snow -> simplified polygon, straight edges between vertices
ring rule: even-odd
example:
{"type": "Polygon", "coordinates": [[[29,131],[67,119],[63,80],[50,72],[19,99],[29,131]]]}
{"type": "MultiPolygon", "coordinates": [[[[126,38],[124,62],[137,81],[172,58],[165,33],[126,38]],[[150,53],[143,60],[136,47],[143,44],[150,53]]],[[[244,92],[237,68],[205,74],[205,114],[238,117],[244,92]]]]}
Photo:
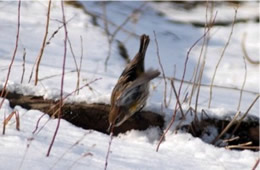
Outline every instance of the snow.
{"type": "MultiPolygon", "coordinates": [[[[38,133],[32,134],[38,120],[43,113],[36,110],[27,110],[19,106],[11,108],[8,100],[5,100],[0,111],[0,126],[2,126],[4,117],[15,110],[19,112],[20,118],[20,131],[16,131],[14,118],[8,123],[5,135],[0,134],[0,169],[37,169],[41,170],[52,169],[104,169],[105,159],[110,138],[108,135],[95,131],[81,129],[63,120],[49,158],[45,156],[58,121],[51,119],[45,114],[40,123],[40,127],[47,122],[46,126],[38,133]]],[[[252,168],[259,157],[259,152],[229,150],[208,144],[181,130],[177,134],[173,133],[179,121],[179,114],[174,125],[167,134],[157,153],[155,150],[161,134],[157,127],[151,127],[144,131],[132,130],[113,138],[107,169],[190,169],[211,170],[232,169],[243,170],[252,168]]],[[[43,96],[47,99],[58,99],[60,92],[60,86],[64,46],[63,45],[64,36],[63,27],[45,48],[39,74],[40,81],[38,85],[34,86],[34,78],[28,83],[32,68],[40,49],[44,33],[48,2],[44,1],[27,2],[23,0],[21,8],[21,29],[18,50],[8,83],[8,90],[28,95],[43,96]],[[23,53],[24,47],[26,51],[25,75],[23,83],[20,83],[22,73],[23,53]]],[[[187,24],[192,21],[205,22],[205,6],[197,6],[190,11],[182,10],[168,3],[157,3],[147,2],[141,14],[137,15],[137,22],[131,21],[125,25],[124,29],[139,35],[144,33],[149,35],[151,40],[145,60],[146,68],[155,68],[160,69],[156,52],[153,31],[156,32],[160,50],[161,59],[166,76],[172,77],[176,68],[175,77],[180,79],[183,73],[185,57],[188,50],[192,45],[203,33],[204,29],[187,24]],[[181,21],[179,24],[171,21],[181,21]],[[157,14],[163,12],[163,16],[157,14]]],[[[78,95],[70,96],[66,102],[86,102],[90,103],[99,102],[109,104],[111,92],[126,63],[119,55],[116,40],[112,45],[112,51],[106,72],[104,65],[108,50],[107,38],[103,29],[103,20],[98,19],[99,26],[93,25],[91,16],[85,14],[83,10],[69,5],[65,5],[66,19],[71,19],[68,23],[68,31],[77,62],[79,63],[81,52],[80,35],[83,39],[83,60],[80,81],[81,86],[98,78],[100,79],[90,84],[90,88],[83,88],[78,95]]],[[[245,72],[241,45],[242,33],[247,33],[246,45],[249,55],[255,60],[259,59],[259,23],[251,22],[235,24],[233,35],[217,72],[214,84],[228,87],[241,88],[245,72]]],[[[0,89],[3,88],[15,43],[17,24],[17,2],[0,2],[0,71],[0,89]]],[[[237,110],[240,91],[222,88],[213,88],[212,107],[208,110],[209,88],[201,87],[198,111],[204,109],[210,117],[224,118],[234,116],[237,110]]],[[[210,84],[214,70],[231,30],[231,25],[226,27],[216,26],[211,31],[212,36],[208,47],[207,58],[202,83],[210,84]]],[[[240,110],[244,113],[259,92],[259,65],[253,65],[247,62],[247,77],[245,89],[252,92],[244,92],[240,110]]],[[[110,2],[107,6],[107,17],[119,26],[131,12],[142,4],[141,2],[110,2]]],[[[148,102],[144,110],[152,110],[160,113],[163,101],[164,83],[160,77],[152,82],[148,102]]],[[[65,95],[76,89],[77,75],[73,58],[68,46],[68,54],[64,89],[65,95]]],[[[134,35],[130,36],[125,32],[119,31],[115,39],[124,43],[131,58],[135,55],[139,45],[139,38],[134,35]]],[[[259,16],[259,2],[245,2],[238,8],[238,19],[250,19],[259,16]]],[[[54,1],[52,4],[48,39],[55,30],[62,25],[60,1],[54,1]]],[[[197,62],[202,44],[201,41],[190,53],[185,80],[190,80],[197,62]]],[[[229,5],[221,5],[217,7],[218,14],[216,21],[232,21],[234,14],[234,7],[229,5]]],[[[87,10],[98,15],[102,14],[102,8],[99,2],[81,2],[87,10]]],[[[169,107],[164,109],[162,114],[166,122],[170,121],[176,100],[172,97],[169,107]]],[[[248,114],[259,117],[259,102],[257,102],[248,114]]],[[[212,141],[213,136],[203,136],[203,141],[212,141]]],[[[184,124],[190,124],[193,116],[188,116],[184,124]]],[[[208,127],[209,131],[216,133],[216,128],[208,127]]],[[[182,97],[187,86],[183,85],[182,97]]],[[[176,88],[180,87],[179,82],[175,82],[176,88]]],[[[187,104],[183,104],[184,110],[188,109],[187,104]]],[[[109,26],[111,32],[117,28],[109,26]]],[[[171,86],[168,82],[168,91],[171,86]]]]}

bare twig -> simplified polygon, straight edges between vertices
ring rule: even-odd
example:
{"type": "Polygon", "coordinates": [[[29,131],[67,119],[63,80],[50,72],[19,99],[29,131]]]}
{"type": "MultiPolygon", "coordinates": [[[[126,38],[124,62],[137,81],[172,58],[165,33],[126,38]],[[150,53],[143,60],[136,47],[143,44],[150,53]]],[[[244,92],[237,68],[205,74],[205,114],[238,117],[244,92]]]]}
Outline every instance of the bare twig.
{"type": "Polygon", "coordinates": [[[33,64],[29,78],[28,83],[30,83],[33,75],[33,73],[37,60],[35,60],[34,64],[33,64]]]}
{"type": "Polygon", "coordinates": [[[110,152],[113,138],[113,132],[114,126],[113,124],[111,128],[110,131],[111,129],[110,134],[110,138],[107,152],[105,162],[104,170],[106,170],[108,165],[108,161],[109,155],[111,151],[110,152]]]}
{"type": "Polygon", "coordinates": [[[57,125],[51,142],[48,150],[46,156],[48,157],[50,155],[51,149],[54,143],[56,136],[57,135],[60,124],[61,117],[62,113],[63,99],[63,88],[64,84],[65,68],[67,52],[67,48],[68,34],[66,23],[66,21],[64,9],[64,1],[61,1],[62,15],[63,20],[65,37],[64,42],[64,53],[63,60],[62,73],[61,82],[60,97],[60,101],[58,119],[57,125]]]}
{"type": "Polygon", "coordinates": [[[237,110],[241,109],[240,108],[240,106],[242,98],[244,88],[247,78],[247,65],[245,59],[245,57],[243,57],[244,65],[245,72],[244,75],[244,80],[241,88],[239,100],[237,110]]]}
{"type": "Polygon", "coordinates": [[[240,111],[238,111],[235,115],[234,117],[222,131],[212,142],[212,144],[215,144],[217,141],[218,140],[225,134],[237,119],[240,113],[240,111]]]}
{"type": "Polygon", "coordinates": [[[20,81],[21,85],[23,82],[25,70],[25,61],[26,53],[26,49],[24,48],[23,56],[23,60],[22,69],[23,67],[22,71],[21,82],[20,81]]]}
{"type": "Polygon", "coordinates": [[[167,79],[166,79],[164,70],[163,65],[162,65],[159,51],[159,47],[156,34],[155,31],[153,31],[155,39],[155,41],[157,52],[157,56],[160,68],[161,68],[163,78],[164,82],[164,105],[167,109],[168,105],[166,100],[167,96],[167,79]]]}
{"type": "Polygon", "coordinates": [[[257,96],[247,110],[239,120],[236,126],[232,132],[232,134],[234,134],[240,125],[241,123],[248,114],[251,109],[259,98],[260,96],[260,94],[258,95],[257,96]]]}
{"type": "Polygon", "coordinates": [[[260,158],[258,158],[252,169],[252,170],[256,170],[256,168],[257,168],[260,161],[260,158]]]}
{"type": "MultiPolygon", "coordinates": [[[[51,35],[49,39],[46,43],[47,46],[48,44],[49,46],[50,42],[59,31],[62,27],[63,29],[63,24],[57,28],[58,29],[54,31],[52,35],[51,35]]],[[[28,82],[29,84],[31,80],[33,75],[33,71],[37,61],[36,59],[35,61],[32,68],[29,78],[28,82]]],[[[75,16],[74,16],[72,17],[68,20],[66,22],[67,25],[75,16]]],[[[39,79],[38,79],[39,81],[41,80],[39,79]]]]}
{"type": "MultiPolygon", "coordinates": [[[[80,62],[80,66],[78,66],[76,58],[74,53],[70,39],[68,38],[69,45],[71,53],[72,54],[76,69],[77,73],[77,78],[76,89],[78,89],[80,84],[80,72],[82,59],[83,53],[82,40],[82,36],[81,39],[81,55],[80,62]]],[[[77,91],[77,94],[79,94],[79,91],[77,91]]]]}
{"type": "Polygon", "coordinates": [[[48,33],[50,16],[51,0],[49,0],[48,7],[47,18],[46,22],[45,33],[42,44],[39,54],[37,58],[36,66],[35,75],[35,84],[34,82],[35,86],[36,86],[38,82],[38,76],[39,68],[43,53],[44,53],[44,50],[46,45],[46,41],[48,33]]]}
{"type": "Polygon", "coordinates": [[[239,149],[255,149],[259,150],[260,148],[259,146],[249,146],[247,145],[252,145],[252,142],[248,142],[244,143],[236,145],[230,145],[225,147],[225,148],[230,149],[236,149],[234,148],[239,149]]]}
{"type": "Polygon", "coordinates": [[[79,69],[77,63],[76,59],[72,46],[72,44],[69,37],[68,38],[68,42],[72,56],[73,56],[73,58],[77,72],[78,72],[79,69]]]}
{"type": "Polygon", "coordinates": [[[229,139],[222,140],[223,143],[226,143],[234,141],[240,139],[240,137],[238,136],[234,137],[233,137],[229,139]]]}
{"type": "Polygon", "coordinates": [[[216,67],[215,65],[215,70],[212,77],[210,89],[210,96],[208,106],[209,109],[211,105],[212,95],[212,89],[213,89],[212,87],[214,83],[214,78],[215,80],[216,73],[221,61],[222,60],[226,50],[230,42],[232,36],[235,23],[237,15],[237,9],[235,9],[235,13],[233,22],[232,24],[231,31],[229,35],[228,39],[224,47],[220,57],[218,61],[216,67]]]}
{"type": "Polygon", "coordinates": [[[8,115],[8,117],[4,119],[3,126],[3,134],[2,132],[3,136],[5,133],[5,129],[7,128],[5,128],[7,124],[11,119],[14,115],[15,116],[16,124],[16,128],[19,132],[20,128],[20,120],[18,111],[13,111],[12,113],[8,115]]]}
{"type": "Polygon", "coordinates": [[[179,97],[177,93],[177,91],[175,87],[174,82],[175,81],[171,80],[171,86],[173,90],[178,104],[182,115],[182,119],[185,119],[185,115],[183,111],[181,103],[179,97]]]}
{"type": "MultiPolygon", "coordinates": [[[[76,89],[80,89],[79,88],[80,86],[80,76],[82,64],[83,54],[83,41],[82,36],[80,36],[81,44],[81,53],[79,67],[77,74],[77,82],[76,89]]],[[[79,90],[77,92],[77,94],[79,94],[79,90]]]]}
{"type": "MultiPolygon", "coordinates": [[[[64,24],[63,24],[57,28],[52,34],[46,43],[46,45],[49,45],[51,41],[60,30],[61,29],[63,28],[64,24]]],[[[66,25],[67,24],[71,21],[73,20],[76,15],[72,17],[66,21],[66,25]]]]}
{"type": "MultiPolygon", "coordinates": [[[[176,131],[180,129],[182,124],[185,119],[181,119],[176,127],[176,131]]],[[[186,110],[185,114],[184,112],[185,117],[189,114],[187,113],[192,113],[193,112],[193,108],[191,107],[190,106],[188,110],[186,110]]]]}
{"type": "MultiPolygon", "coordinates": [[[[206,62],[204,57],[203,63],[202,63],[199,75],[199,80],[198,84],[199,84],[197,91],[195,105],[195,116],[196,114],[197,116],[197,111],[199,96],[200,90],[202,78],[203,73],[205,65],[205,61],[206,62]]],[[[196,116],[194,117],[197,118],[196,116]]]]}
{"type": "Polygon", "coordinates": [[[8,92],[6,92],[6,89],[9,78],[11,71],[12,66],[15,58],[18,47],[19,38],[20,32],[20,14],[21,4],[21,0],[19,0],[18,5],[18,11],[17,24],[17,28],[16,41],[15,46],[12,57],[11,62],[8,68],[8,71],[6,79],[1,93],[0,97],[2,97],[2,100],[0,104],[0,110],[1,108],[3,103],[8,92]]]}

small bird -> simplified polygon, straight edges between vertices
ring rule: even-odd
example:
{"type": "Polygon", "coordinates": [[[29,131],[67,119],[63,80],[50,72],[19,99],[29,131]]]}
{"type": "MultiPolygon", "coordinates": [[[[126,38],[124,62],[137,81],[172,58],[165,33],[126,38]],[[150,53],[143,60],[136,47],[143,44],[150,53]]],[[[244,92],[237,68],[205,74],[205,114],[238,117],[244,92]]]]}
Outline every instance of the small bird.
{"type": "Polygon", "coordinates": [[[143,34],[140,39],[140,47],[138,52],[131,62],[126,66],[112,92],[111,97],[111,108],[109,114],[109,125],[108,132],[111,132],[112,129],[121,125],[129,118],[144,107],[149,94],[149,82],[153,79],[160,75],[160,71],[150,69],[145,72],[144,63],[145,54],[150,41],[149,36],[143,34]]]}

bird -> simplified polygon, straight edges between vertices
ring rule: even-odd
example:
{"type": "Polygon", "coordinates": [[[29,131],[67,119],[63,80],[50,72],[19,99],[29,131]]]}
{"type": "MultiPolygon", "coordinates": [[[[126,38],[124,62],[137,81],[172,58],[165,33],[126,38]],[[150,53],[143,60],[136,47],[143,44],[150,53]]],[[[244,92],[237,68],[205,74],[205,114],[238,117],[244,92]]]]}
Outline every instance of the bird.
{"type": "Polygon", "coordinates": [[[150,39],[148,35],[143,34],[140,38],[140,45],[139,50],[133,59],[128,63],[126,67],[121,74],[112,92],[111,97],[111,106],[110,111],[108,116],[109,124],[108,132],[112,132],[112,129],[121,125],[128,119],[136,113],[140,111],[145,105],[149,94],[149,82],[161,74],[158,70],[148,69],[146,72],[145,69],[144,60],[148,45],[149,45],[150,39]]]}

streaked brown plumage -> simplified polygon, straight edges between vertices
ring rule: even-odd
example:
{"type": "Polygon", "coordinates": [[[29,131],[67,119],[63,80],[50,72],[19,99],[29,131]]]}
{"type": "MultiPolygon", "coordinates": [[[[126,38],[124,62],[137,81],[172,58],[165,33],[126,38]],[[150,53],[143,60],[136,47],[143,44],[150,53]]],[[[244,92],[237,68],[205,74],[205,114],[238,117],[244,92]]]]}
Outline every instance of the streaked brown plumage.
{"type": "Polygon", "coordinates": [[[161,73],[157,70],[153,70],[149,69],[148,71],[144,72],[145,68],[144,67],[144,60],[146,51],[150,40],[148,35],[142,35],[140,39],[140,47],[138,52],[131,62],[126,66],[112,92],[111,97],[111,109],[109,115],[109,130],[113,126],[119,126],[135,113],[141,110],[145,105],[149,92],[149,81],[158,76],[161,73]]]}

